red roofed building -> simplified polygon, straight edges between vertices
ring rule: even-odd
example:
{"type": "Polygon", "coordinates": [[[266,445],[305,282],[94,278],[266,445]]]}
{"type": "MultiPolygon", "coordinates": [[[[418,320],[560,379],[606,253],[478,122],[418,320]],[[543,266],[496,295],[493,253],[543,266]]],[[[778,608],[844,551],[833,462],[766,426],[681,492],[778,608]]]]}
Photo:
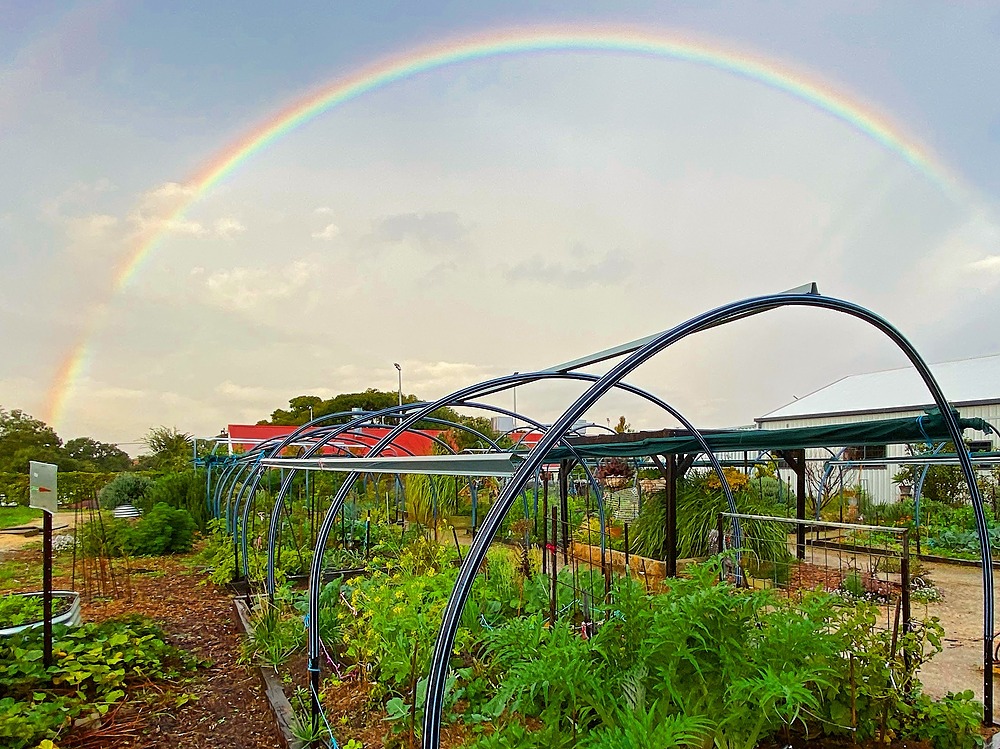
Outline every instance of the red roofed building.
{"type": "MultiPolygon", "coordinates": [[[[258,425],[230,424],[228,428],[228,443],[230,452],[247,451],[260,444],[272,440],[276,442],[287,437],[301,427],[293,425],[258,425]]],[[[329,446],[323,448],[323,455],[342,455],[347,451],[356,455],[363,455],[389,432],[392,427],[378,426],[365,426],[331,439],[329,446]]],[[[383,455],[434,455],[435,438],[440,439],[442,432],[438,430],[410,430],[396,437],[391,446],[384,451],[383,455]]],[[[307,446],[314,443],[307,435],[314,430],[305,431],[296,442],[296,446],[307,446]]]]}

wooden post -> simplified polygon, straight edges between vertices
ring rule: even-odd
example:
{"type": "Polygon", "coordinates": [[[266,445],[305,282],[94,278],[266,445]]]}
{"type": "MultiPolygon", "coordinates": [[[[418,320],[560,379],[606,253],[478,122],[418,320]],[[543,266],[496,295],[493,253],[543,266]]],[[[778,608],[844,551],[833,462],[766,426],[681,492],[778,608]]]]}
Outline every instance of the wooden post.
{"type": "MultiPolygon", "coordinates": [[[[560,510],[562,523],[561,528],[562,539],[561,544],[563,555],[564,564],[568,564],[569,535],[570,535],[569,525],[568,496],[569,474],[571,463],[569,460],[561,460],[559,468],[560,473],[559,478],[560,510]]],[[[558,537],[558,534],[554,531],[554,536],[558,537]]]]}
{"type": "Polygon", "coordinates": [[[677,516],[676,511],[677,489],[677,456],[669,455],[664,463],[666,476],[665,539],[666,551],[665,560],[665,576],[670,577],[676,577],[677,573],[677,516]]]}
{"type": "Polygon", "coordinates": [[[542,547],[542,574],[546,574],[548,561],[548,551],[547,547],[548,543],[548,474],[543,467],[541,474],[543,481],[543,507],[542,516],[543,520],[542,525],[541,543],[542,547]]]}
{"type": "MultiPolygon", "coordinates": [[[[796,518],[801,521],[805,519],[806,491],[806,470],[805,451],[801,450],[776,451],[777,456],[785,461],[792,469],[796,475],[796,518]]],[[[796,527],[796,557],[800,560],[805,559],[806,533],[806,526],[800,522],[796,527]]]]}
{"type": "MultiPolygon", "coordinates": [[[[796,470],[797,479],[796,494],[796,512],[798,520],[804,520],[806,512],[806,471],[805,450],[798,450],[796,456],[798,464],[796,470]]],[[[798,559],[804,559],[805,555],[805,538],[806,530],[805,525],[799,524],[797,528],[796,547],[798,559]]]]}
{"type": "Polygon", "coordinates": [[[46,669],[52,666],[52,641],[53,637],[52,626],[52,514],[43,510],[43,662],[46,669]]]}

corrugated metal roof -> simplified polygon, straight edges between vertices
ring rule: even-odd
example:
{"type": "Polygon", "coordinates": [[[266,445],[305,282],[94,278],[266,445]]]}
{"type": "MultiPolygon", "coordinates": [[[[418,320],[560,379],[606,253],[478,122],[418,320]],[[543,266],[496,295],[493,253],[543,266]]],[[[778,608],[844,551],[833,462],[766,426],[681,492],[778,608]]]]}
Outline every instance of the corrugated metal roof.
{"type": "MultiPolygon", "coordinates": [[[[912,366],[897,369],[847,376],[758,418],[758,422],[810,416],[918,409],[933,405],[926,387],[912,366]]],[[[931,369],[949,402],[956,405],[985,402],[1000,402],[1000,353],[982,357],[932,364],[931,369]]]]}

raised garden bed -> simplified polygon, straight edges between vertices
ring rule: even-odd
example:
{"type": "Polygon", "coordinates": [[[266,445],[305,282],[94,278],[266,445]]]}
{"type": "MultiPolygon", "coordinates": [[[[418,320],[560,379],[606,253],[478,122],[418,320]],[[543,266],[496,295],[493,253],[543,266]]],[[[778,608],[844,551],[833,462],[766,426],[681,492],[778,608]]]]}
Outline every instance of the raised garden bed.
{"type": "MultiPolygon", "coordinates": [[[[43,592],[30,592],[28,593],[13,593],[0,597],[0,636],[9,636],[28,629],[43,626],[43,592]]],[[[53,624],[60,624],[70,626],[77,626],[82,622],[79,592],[65,590],[52,591],[52,606],[53,624]]]]}

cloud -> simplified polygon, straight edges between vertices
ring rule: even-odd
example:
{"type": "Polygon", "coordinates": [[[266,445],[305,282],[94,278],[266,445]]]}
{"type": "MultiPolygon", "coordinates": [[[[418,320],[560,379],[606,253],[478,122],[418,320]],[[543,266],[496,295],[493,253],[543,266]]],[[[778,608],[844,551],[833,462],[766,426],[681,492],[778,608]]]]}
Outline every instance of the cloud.
{"type": "Polygon", "coordinates": [[[312,233],[311,237],[315,239],[326,241],[331,241],[340,234],[340,229],[335,223],[329,223],[320,231],[312,233]]]}
{"type": "Polygon", "coordinates": [[[1000,255],[991,255],[971,263],[967,266],[970,270],[978,272],[1000,273],[1000,255]]]}
{"type": "Polygon", "coordinates": [[[214,225],[214,231],[216,235],[226,240],[231,240],[237,234],[245,232],[246,228],[241,222],[234,218],[229,217],[225,217],[217,220],[214,225]]]}
{"type": "Polygon", "coordinates": [[[77,182],[43,205],[42,210],[43,214],[52,220],[61,220],[65,218],[64,211],[67,206],[77,206],[91,203],[100,196],[115,190],[114,184],[108,178],[101,178],[93,182],[77,182]]]}
{"type": "Polygon", "coordinates": [[[240,385],[229,380],[226,380],[215,387],[215,392],[222,396],[238,400],[257,402],[265,401],[270,402],[274,401],[276,397],[275,391],[265,388],[257,386],[250,386],[240,385]]]}
{"type": "Polygon", "coordinates": [[[599,257],[595,257],[579,248],[575,248],[571,253],[573,259],[569,262],[547,261],[537,254],[528,260],[509,267],[503,271],[505,278],[511,282],[530,281],[571,289],[577,289],[592,286],[611,286],[620,284],[633,271],[633,262],[627,254],[621,251],[611,251],[599,257]]]}
{"type": "Polygon", "coordinates": [[[209,300],[215,305],[229,310],[245,312],[253,310],[263,304],[282,301],[295,297],[308,285],[316,270],[314,264],[300,259],[283,268],[239,267],[215,272],[205,277],[204,284],[209,294],[209,300]]]}
{"type": "Polygon", "coordinates": [[[98,239],[104,239],[119,223],[118,217],[107,214],[91,214],[82,216],[70,217],[66,221],[68,239],[74,243],[98,239]]]}
{"type": "Polygon", "coordinates": [[[148,201],[160,201],[166,199],[172,200],[178,198],[184,198],[193,197],[197,192],[197,186],[174,182],[165,182],[143,194],[143,200],[148,201]]]}
{"type": "Polygon", "coordinates": [[[333,215],[333,209],[327,206],[321,206],[314,209],[313,213],[317,215],[333,215]]]}
{"type": "Polygon", "coordinates": [[[407,213],[386,216],[376,221],[371,236],[374,241],[389,243],[406,243],[415,245],[427,252],[451,252],[463,249],[470,229],[454,211],[445,212],[407,213]]]}

